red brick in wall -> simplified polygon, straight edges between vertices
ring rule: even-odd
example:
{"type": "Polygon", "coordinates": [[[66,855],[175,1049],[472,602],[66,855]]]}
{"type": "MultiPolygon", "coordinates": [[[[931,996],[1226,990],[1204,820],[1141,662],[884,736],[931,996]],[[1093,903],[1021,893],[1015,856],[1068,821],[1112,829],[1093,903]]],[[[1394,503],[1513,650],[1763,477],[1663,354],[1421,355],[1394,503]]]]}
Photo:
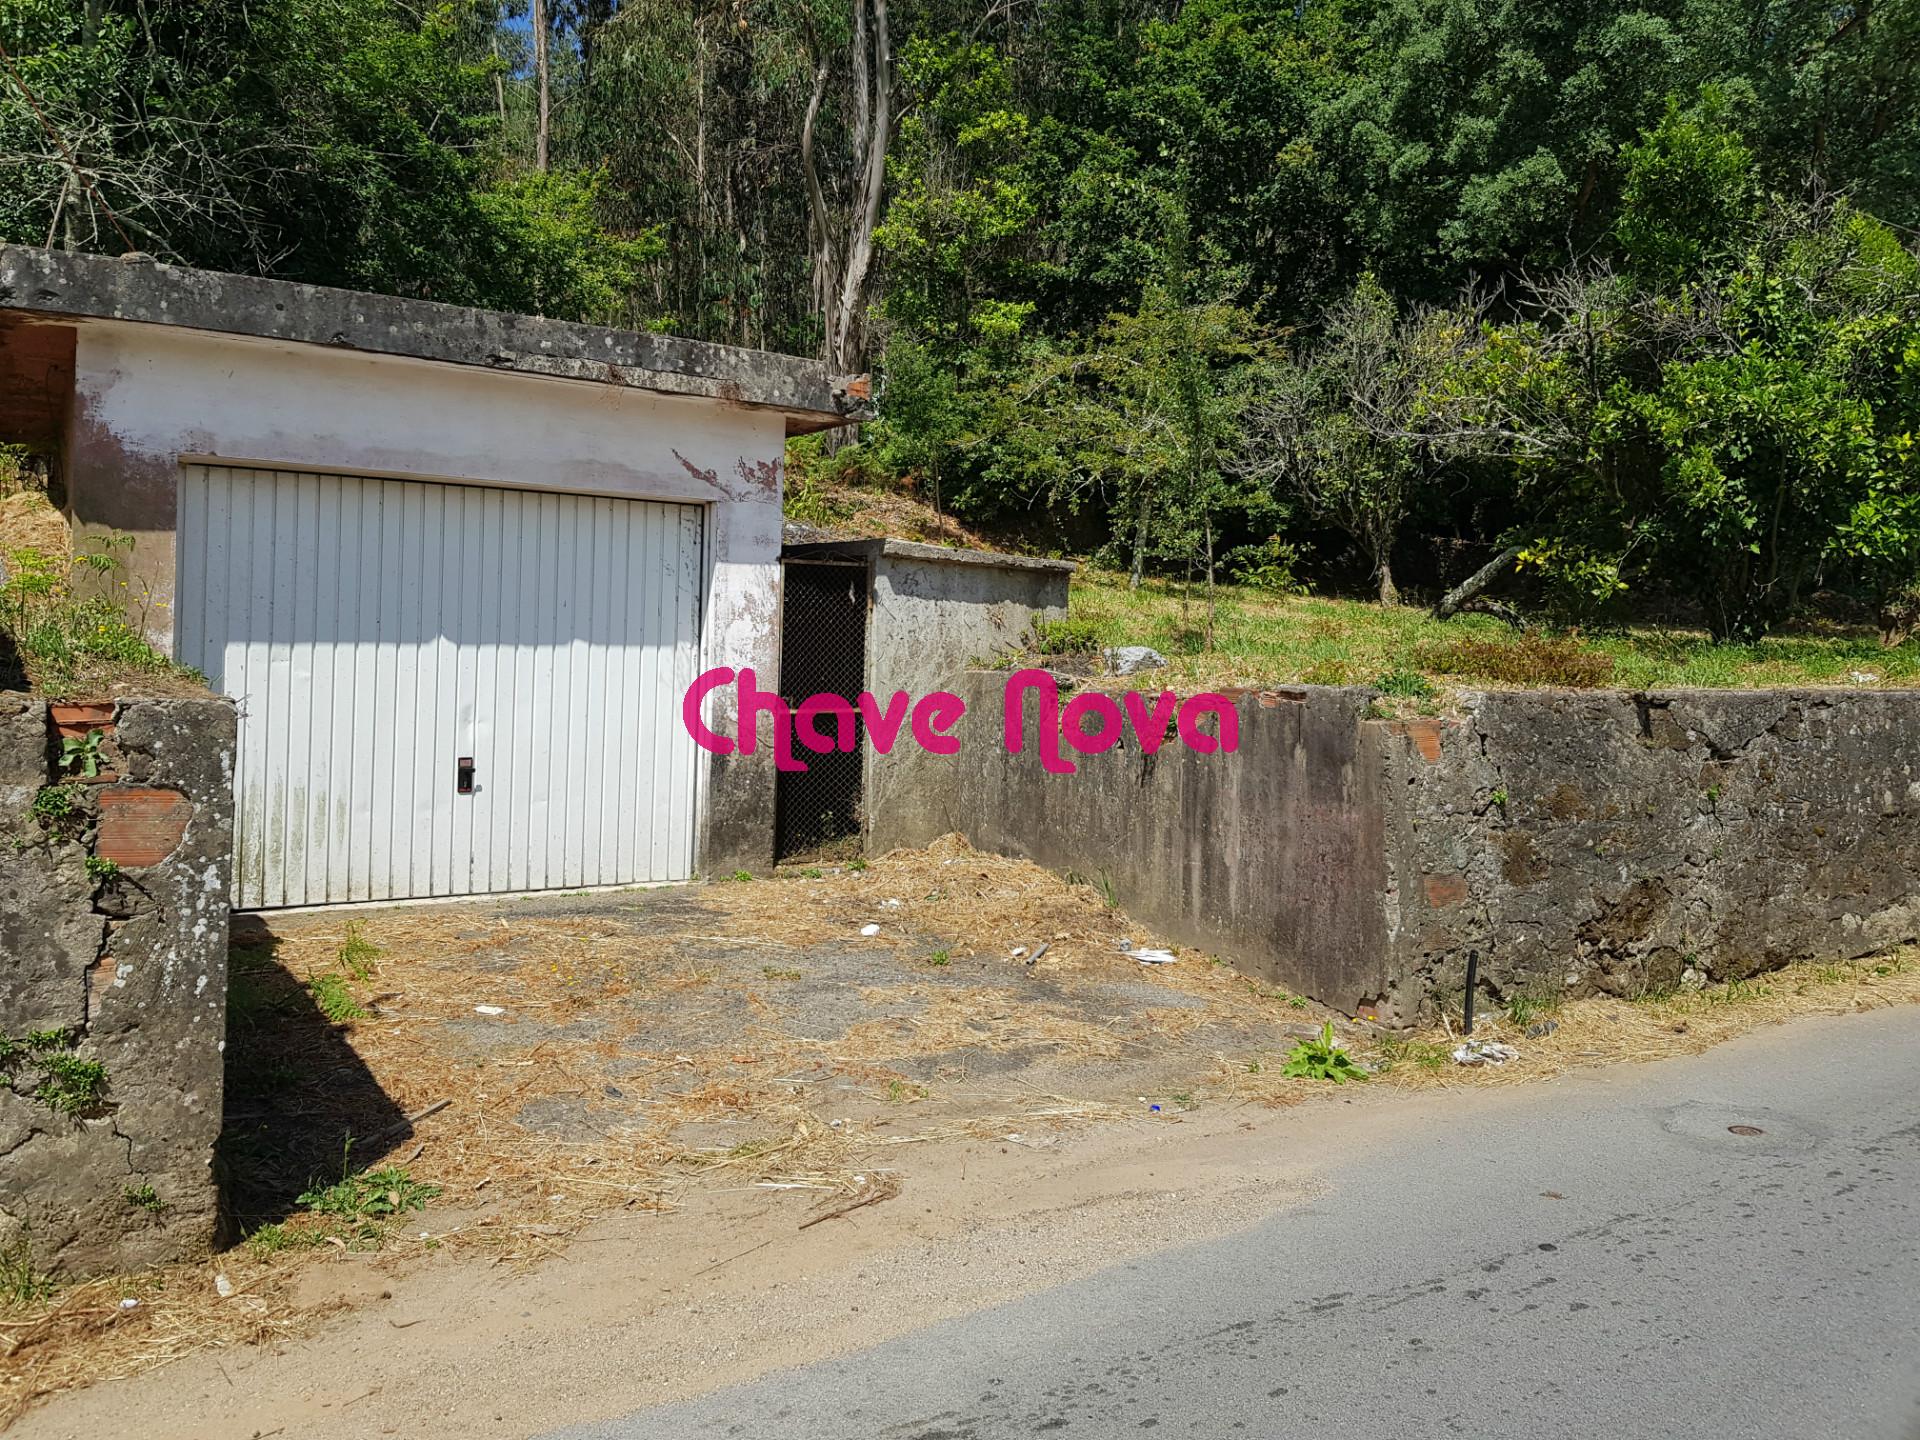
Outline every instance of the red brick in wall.
{"type": "Polygon", "coordinates": [[[124,867],[146,867],[163,861],[177,848],[195,811],[191,801],[175,790],[117,785],[99,791],[100,817],[95,853],[124,867]]]}

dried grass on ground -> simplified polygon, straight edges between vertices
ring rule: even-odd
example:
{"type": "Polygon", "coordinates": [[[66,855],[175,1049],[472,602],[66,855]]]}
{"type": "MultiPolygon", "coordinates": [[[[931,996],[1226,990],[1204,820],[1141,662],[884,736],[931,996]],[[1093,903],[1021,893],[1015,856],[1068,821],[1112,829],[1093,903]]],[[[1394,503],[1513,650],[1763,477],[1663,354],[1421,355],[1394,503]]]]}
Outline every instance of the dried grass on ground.
{"type": "Polygon", "coordinates": [[[23,490],[10,494],[0,494],[0,557],[15,549],[33,549],[52,556],[67,556],[71,550],[70,531],[64,516],[37,490],[23,490]]]}
{"type": "MultiPolygon", "coordinates": [[[[805,1225],[890,1196],[920,1147],[940,1141],[1026,1137],[1123,1118],[1149,1123],[1215,1104],[1291,1105],[1355,1090],[1280,1076],[1291,1044],[1322,1018],[1304,1001],[1183,949],[1177,966],[1141,967],[1117,945],[1153,941],[1091,886],[974,851],[955,837],[859,869],[531,904],[436,906],[276,919],[273,939],[235,950],[226,1159],[251,1239],[202,1264],[63,1288],[50,1300],[0,1312],[0,1423],[49,1392],[147,1369],[199,1349],[260,1343],[297,1334],[342,1305],[327,1277],[424,1262],[437,1251],[519,1266],[556,1253],[588,1222],[615,1209],[672,1210],[698,1189],[762,1188],[795,1197],[781,1224],[805,1225]],[[352,1165],[396,1166],[442,1192],[425,1209],[382,1223],[315,1215],[296,1200],[307,1184],[339,1177],[346,1132],[352,1165]],[[316,1009],[314,981],[329,974],[363,1017],[332,1025],[316,1009]],[[404,1117],[452,1101],[409,1128],[404,1117]]],[[[1344,1044],[1382,1072],[1367,1088],[1510,1085],[1580,1066],[1690,1052],[1790,1016],[1920,1001],[1920,964],[1911,953],[1843,966],[1801,966],[1726,988],[1638,1001],[1580,1000],[1534,1015],[1484,1017],[1475,1035],[1515,1042],[1523,1057],[1507,1067],[1467,1070],[1451,1065],[1447,1029],[1402,1039],[1343,1024],[1344,1044]],[[1524,1026],[1547,1021],[1557,1029],[1529,1039],[1524,1026]]]]}
{"type": "MultiPolygon", "coordinates": [[[[1810,1015],[1841,1014],[1920,1003],[1920,947],[1846,962],[1800,964],[1727,984],[1652,994],[1636,999],[1599,996],[1559,1002],[1521,1002],[1511,1015],[1498,1009],[1478,1013],[1472,1039],[1506,1044],[1518,1049],[1520,1058],[1500,1065],[1461,1066],[1451,1056],[1465,1038],[1456,1015],[1414,1034],[1355,1035],[1349,1042],[1356,1056],[1375,1071],[1373,1083],[1399,1090],[1439,1088],[1459,1089],[1527,1083],[1592,1066],[1663,1059],[1700,1052],[1749,1032],[1810,1015]]],[[[1280,1076],[1284,1053],[1269,1052],[1221,1058],[1214,1085],[1235,1098],[1285,1105],[1296,1103],[1317,1088],[1280,1076]]]]}

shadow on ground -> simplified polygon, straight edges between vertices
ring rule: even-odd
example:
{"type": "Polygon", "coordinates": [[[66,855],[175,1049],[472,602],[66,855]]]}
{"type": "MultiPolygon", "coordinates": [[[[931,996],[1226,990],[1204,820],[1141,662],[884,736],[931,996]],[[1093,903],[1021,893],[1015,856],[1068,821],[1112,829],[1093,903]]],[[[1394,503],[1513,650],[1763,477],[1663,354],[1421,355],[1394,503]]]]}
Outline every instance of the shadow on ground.
{"type": "Polygon", "coordinates": [[[322,1012],[304,968],[297,974],[279,957],[280,940],[259,916],[235,916],[230,960],[223,1128],[218,1152],[223,1208],[232,1239],[287,1217],[298,1209],[298,1197],[315,1185],[339,1180],[346,1166],[358,1169],[378,1163],[406,1141],[411,1131],[403,1111],[382,1087],[352,1045],[348,1028],[322,1012]]]}

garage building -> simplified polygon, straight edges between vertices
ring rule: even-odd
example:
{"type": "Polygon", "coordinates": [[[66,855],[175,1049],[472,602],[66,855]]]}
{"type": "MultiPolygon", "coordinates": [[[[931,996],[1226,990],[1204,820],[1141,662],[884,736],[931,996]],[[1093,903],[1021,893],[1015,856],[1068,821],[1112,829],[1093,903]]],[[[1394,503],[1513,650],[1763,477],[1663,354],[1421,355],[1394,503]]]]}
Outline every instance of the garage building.
{"type": "Polygon", "coordinates": [[[118,259],[0,246],[0,442],[30,444],[53,456],[53,491],[76,533],[132,535],[124,593],[153,640],[241,703],[233,899],[248,908],[624,885],[766,866],[773,857],[774,787],[768,746],[749,760],[699,752],[679,724],[679,700],[698,672],[719,665],[778,674],[782,457],[787,437],[855,419],[858,402],[816,362],[644,334],[118,259]]]}

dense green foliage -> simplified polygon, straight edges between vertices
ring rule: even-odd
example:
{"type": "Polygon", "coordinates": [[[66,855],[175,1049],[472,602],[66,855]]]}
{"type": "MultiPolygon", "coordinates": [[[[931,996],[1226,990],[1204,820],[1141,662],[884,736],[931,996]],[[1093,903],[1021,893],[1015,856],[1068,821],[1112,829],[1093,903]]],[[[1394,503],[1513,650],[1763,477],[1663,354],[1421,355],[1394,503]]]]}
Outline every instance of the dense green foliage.
{"type": "Polygon", "coordinates": [[[1431,591],[1510,551],[1497,589],[1566,616],[1601,618],[1624,602],[1679,605],[1725,638],[1763,634],[1823,592],[1876,608],[1891,641],[1920,615],[1920,512],[1911,450],[1920,385],[1920,284],[1910,239],[1920,225],[1920,6],[1883,0],[1185,0],[1061,0],[972,8],[918,0],[0,0],[0,239],[116,251],[134,247],[194,263],[632,325],[806,353],[876,372],[879,416],[832,465],[914,486],[941,508],[1149,572],[1291,587],[1296,571],[1394,596],[1403,583],[1431,591]]]}

